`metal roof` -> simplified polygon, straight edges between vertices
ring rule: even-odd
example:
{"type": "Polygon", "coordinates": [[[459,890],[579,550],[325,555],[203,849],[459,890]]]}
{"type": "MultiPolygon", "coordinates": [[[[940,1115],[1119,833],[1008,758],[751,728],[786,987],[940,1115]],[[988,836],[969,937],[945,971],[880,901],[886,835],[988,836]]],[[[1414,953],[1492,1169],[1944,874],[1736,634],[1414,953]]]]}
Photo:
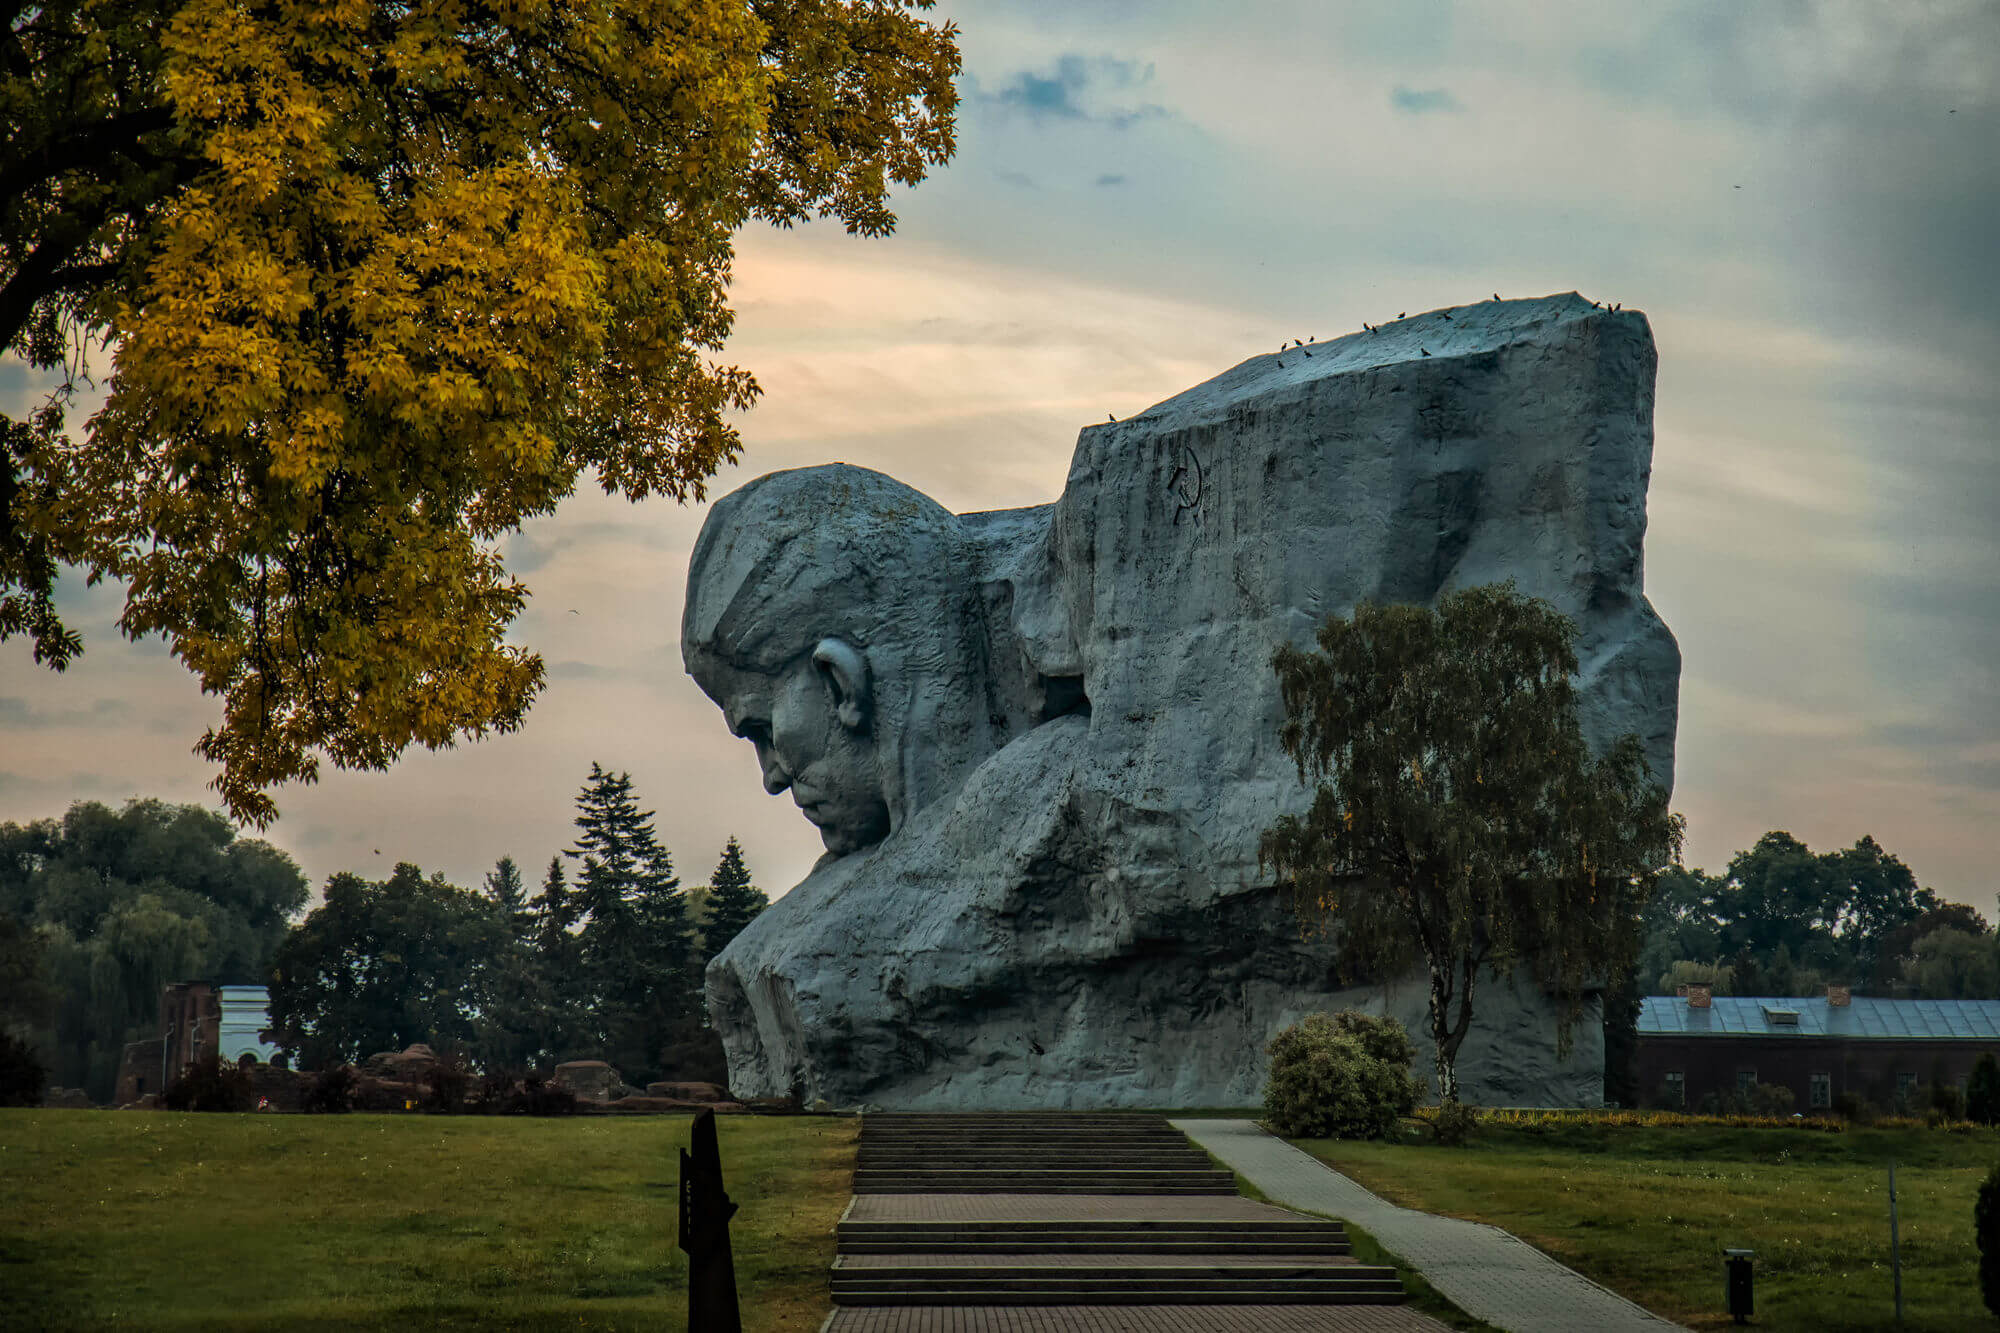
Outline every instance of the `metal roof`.
{"type": "Polygon", "coordinates": [[[1692,1008],[1683,996],[1644,996],[1636,1030],[1642,1035],[1683,1035],[1813,1037],[1831,1036],[1864,1039],[1956,1039],[2000,1042],[2000,1000],[1938,1000],[1853,997],[1848,1006],[1831,1007],[1823,995],[1807,997],[1713,997],[1708,1009],[1692,1008]],[[1796,1013],[1796,1025],[1773,1016],[1796,1013]]]}

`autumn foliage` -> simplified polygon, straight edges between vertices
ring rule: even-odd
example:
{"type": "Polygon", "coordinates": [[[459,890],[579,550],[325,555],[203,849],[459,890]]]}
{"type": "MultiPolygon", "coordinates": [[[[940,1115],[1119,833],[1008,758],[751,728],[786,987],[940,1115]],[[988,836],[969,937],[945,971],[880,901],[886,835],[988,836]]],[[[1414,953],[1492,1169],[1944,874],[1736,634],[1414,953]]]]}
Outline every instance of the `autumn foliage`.
{"type": "Polygon", "coordinates": [[[528,592],[504,567],[495,540],[567,497],[587,471],[610,492],[692,498],[741,445],[726,416],[759,393],[750,373],[709,359],[730,332],[731,236],[744,224],[831,216],[865,236],[892,229],[887,190],[916,182],[953,150],[955,31],[916,18],[929,0],[328,0],[69,1],[15,11],[0,51],[0,103],[11,129],[0,163],[0,344],[72,371],[92,338],[113,349],[109,404],[74,440],[57,410],[8,427],[0,488],[0,634],[33,633],[39,655],[60,665],[76,648],[45,595],[60,560],[127,583],[126,634],[160,633],[225,711],[199,745],[233,814],[267,821],[273,784],[315,778],[321,755],[343,768],[384,766],[413,741],[431,747],[518,725],[544,678],[538,656],[502,640],[528,592]]]}

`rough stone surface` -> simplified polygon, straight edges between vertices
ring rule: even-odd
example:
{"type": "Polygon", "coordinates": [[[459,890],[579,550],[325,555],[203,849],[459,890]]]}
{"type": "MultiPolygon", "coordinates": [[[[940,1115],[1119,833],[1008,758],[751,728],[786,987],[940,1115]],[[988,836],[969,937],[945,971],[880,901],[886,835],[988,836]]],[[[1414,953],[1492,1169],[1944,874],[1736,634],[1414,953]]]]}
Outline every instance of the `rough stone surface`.
{"type": "Polygon", "coordinates": [[[77,1088],[49,1087],[45,1090],[41,1104],[44,1109],[94,1109],[94,1104],[85,1090],[77,1088]]]}
{"type": "MultiPolygon", "coordinates": [[[[757,751],[767,790],[790,791],[829,849],[809,878],[762,913],[708,968],[708,996],[738,1094],[916,1108],[1253,1104],[1260,1097],[1267,1039],[1304,1013],[1356,1004],[1401,1016],[1428,1059],[1421,982],[1364,986],[1322,940],[1305,940],[1256,858],[1260,830],[1309,799],[1276,741],[1280,711],[1270,654],[1365,599],[1427,603],[1455,588],[1510,578],[1577,620],[1584,730],[1594,745],[1637,731],[1658,777],[1671,786],[1679,653],[1641,591],[1655,353],[1644,316],[1599,310],[1574,295],[1441,310],[1307,349],[1258,357],[1128,420],[1085,428],[1062,496],[1049,507],[958,516],[882,475],[841,465],[766,476],[716,503],[694,550],[682,633],[686,667],[757,751]]],[[[1541,995],[1489,984],[1459,1065],[1466,1095],[1485,1104],[1591,1104],[1601,1099],[1601,1038],[1588,1019],[1558,1059],[1551,1010],[1541,995]]]]}
{"type": "Polygon", "coordinates": [[[681,1113],[706,1110],[722,1114],[744,1113],[747,1108],[737,1102],[645,1095],[631,1095],[606,1103],[606,1108],[611,1112],[633,1114],[660,1113],[681,1113]]]}
{"type": "Polygon", "coordinates": [[[423,1043],[416,1043],[399,1052],[379,1052],[369,1056],[359,1067],[360,1074],[390,1081],[421,1083],[423,1079],[438,1063],[438,1058],[432,1048],[423,1043]]]}
{"type": "Polygon", "coordinates": [[[561,1063],[554,1068],[552,1082],[568,1090],[580,1099],[598,1102],[606,1102],[636,1094],[637,1090],[628,1086],[616,1069],[602,1060],[584,1060],[561,1063]]]}
{"type": "Polygon", "coordinates": [[[688,1081],[664,1081],[649,1083],[646,1088],[646,1096],[669,1098],[695,1102],[723,1102],[731,1100],[728,1090],[712,1082],[688,1081]]]}

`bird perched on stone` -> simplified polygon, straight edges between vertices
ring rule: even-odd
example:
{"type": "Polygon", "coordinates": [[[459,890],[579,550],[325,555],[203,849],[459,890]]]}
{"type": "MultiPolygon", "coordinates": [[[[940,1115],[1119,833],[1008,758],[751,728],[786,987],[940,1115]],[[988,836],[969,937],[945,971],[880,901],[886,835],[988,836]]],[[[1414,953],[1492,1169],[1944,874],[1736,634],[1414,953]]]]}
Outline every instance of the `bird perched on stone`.
{"type": "Polygon", "coordinates": [[[1423,357],[1430,357],[1431,355],[1426,348],[1420,347],[1420,352],[1423,357]]]}
{"type": "Polygon", "coordinates": [[[1038,1055],[1045,1054],[1045,1051],[1035,1039],[1030,1038],[1028,1043],[1032,1052],[1038,1055]]]}
{"type": "Polygon", "coordinates": [[[1622,309],[1622,303],[1614,303],[1611,308],[1614,312],[1622,309]]]}
{"type": "Polygon", "coordinates": [[[1364,329],[1372,334],[1376,331],[1375,327],[1368,324],[1364,321],[1364,329]]]}
{"type": "Polygon", "coordinates": [[[1313,354],[1302,346],[1299,348],[1306,357],[1310,358],[1313,354]]]}
{"type": "Polygon", "coordinates": [[[1114,414],[1108,414],[1107,419],[1110,422],[1115,422],[1117,419],[1114,414]]]}
{"type": "Polygon", "coordinates": [[[1444,313],[1442,317],[1449,323],[1452,319],[1449,313],[1444,313]]]}
{"type": "Polygon", "coordinates": [[[1316,341],[1316,335],[1311,335],[1307,340],[1308,343],[1312,343],[1316,341]]]}
{"type": "Polygon", "coordinates": [[[1500,295],[1496,292],[1492,294],[1492,298],[1495,302],[1501,300],[1500,295]]]}
{"type": "Polygon", "coordinates": [[[1401,320],[1404,312],[1399,309],[1396,313],[1396,318],[1401,320]]]}

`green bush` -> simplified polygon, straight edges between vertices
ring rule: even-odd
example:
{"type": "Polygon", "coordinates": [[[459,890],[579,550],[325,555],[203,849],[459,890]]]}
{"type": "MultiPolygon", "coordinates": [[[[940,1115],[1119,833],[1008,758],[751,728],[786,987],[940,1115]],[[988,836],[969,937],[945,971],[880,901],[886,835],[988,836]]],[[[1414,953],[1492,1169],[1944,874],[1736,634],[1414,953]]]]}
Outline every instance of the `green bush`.
{"type": "Polygon", "coordinates": [[[424,1092],[421,1105],[426,1112],[462,1115],[465,1111],[467,1098],[473,1084],[473,1076],[462,1060],[452,1056],[446,1056],[424,1074],[423,1080],[424,1092]]]}
{"type": "Polygon", "coordinates": [[[1478,1112],[1476,1108],[1461,1102],[1447,1102],[1440,1105],[1431,1117],[1431,1126],[1435,1140],[1440,1146],[1453,1147],[1463,1146],[1470,1138],[1478,1123],[1478,1112]]]}
{"type": "Polygon", "coordinates": [[[1348,1010],[1332,1017],[1316,1013],[1278,1034],[1269,1044],[1270,1071],[1264,1099],[1265,1116],[1276,1132],[1289,1137],[1377,1138],[1391,1131],[1399,1117],[1414,1111],[1422,1086],[1408,1071],[1415,1052],[1408,1034],[1397,1021],[1348,1010]]]}
{"type": "Polygon", "coordinates": [[[47,1073],[30,1043],[0,1030],[0,1106],[31,1107],[40,1106],[47,1073]]]}
{"type": "Polygon", "coordinates": [[[1989,1051],[1981,1056],[1969,1075],[1966,1092],[1966,1110],[1967,1118],[1984,1125],[2000,1124],[2000,1061],[1989,1051]]]}
{"type": "Polygon", "coordinates": [[[302,1100],[302,1109],[309,1113],[345,1113],[350,1109],[357,1078],[355,1071],[351,1065],[339,1064],[318,1072],[307,1087],[302,1100]]]}
{"type": "Polygon", "coordinates": [[[240,1112],[252,1110],[256,1103],[256,1095],[248,1072],[234,1064],[225,1065],[212,1055],[197,1062],[188,1064],[163,1095],[163,1102],[168,1110],[203,1112],[240,1112]]]}
{"type": "Polygon", "coordinates": [[[1789,1116],[1793,1111],[1796,1099],[1793,1090],[1786,1086],[1767,1083],[1757,1083],[1748,1096],[1748,1110],[1750,1114],[1761,1116],[1789,1116]]]}
{"type": "Polygon", "coordinates": [[[1990,1312],[2000,1316],[2000,1166],[1996,1166],[1989,1173],[1978,1189],[1974,1211],[1974,1233],[1979,1256],[1979,1282],[1983,1301],[1990,1312]]]}

